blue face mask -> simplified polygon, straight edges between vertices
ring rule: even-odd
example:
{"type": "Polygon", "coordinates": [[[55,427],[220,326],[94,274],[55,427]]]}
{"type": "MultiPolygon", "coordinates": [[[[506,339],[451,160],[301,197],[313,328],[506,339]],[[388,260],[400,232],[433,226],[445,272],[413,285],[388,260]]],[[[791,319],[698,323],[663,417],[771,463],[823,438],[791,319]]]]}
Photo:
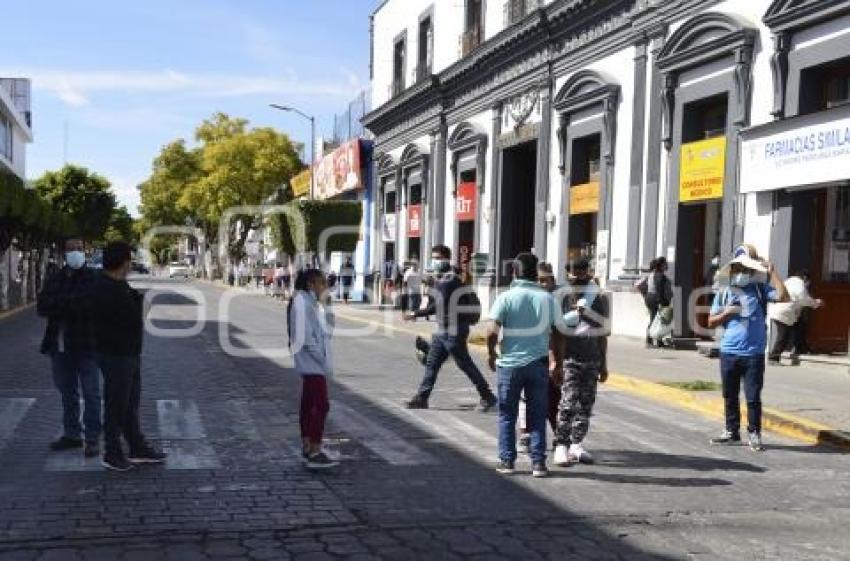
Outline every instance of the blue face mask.
{"type": "Polygon", "coordinates": [[[68,266],[72,269],[80,269],[85,263],[85,254],[81,251],[70,251],[65,253],[65,261],[68,266]]]}
{"type": "Polygon", "coordinates": [[[731,279],[731,285],[738,287],[744,287],[751,283],[752,279],[752,275],[749,273],[738,273],[733,275],[731,279]]]}

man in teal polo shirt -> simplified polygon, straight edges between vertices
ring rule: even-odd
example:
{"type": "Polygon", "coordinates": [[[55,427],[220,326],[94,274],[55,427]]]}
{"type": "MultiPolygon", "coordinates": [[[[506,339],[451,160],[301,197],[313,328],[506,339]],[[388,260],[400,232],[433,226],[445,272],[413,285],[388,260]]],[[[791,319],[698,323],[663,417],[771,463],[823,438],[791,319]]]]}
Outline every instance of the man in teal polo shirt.
{"type": "Polygon", "coordinates": [[[546,422],[548,410],[548,381],[550,362],[560,369],[561,357],[550,357],[550,339],[558,314],[555,302],[551,295],[537,284],[537,258],[529,253],[520,253],[513,263],[514,280],[509,290],[501,294],[494,303],[489,314],[492,324],[488,336],[489,368],[497,372],[499,411],[499,452],[500,462],[497,469],[500,473],[512,474],[517,455],[515,431],[521,393],[526,397],[531,438],[530,454],[533,466],[532,476],[543,477],[548,475],[546,464],[546,422]],[[496,352],[500,331],[502,335],[500,354],[496,352]]]}

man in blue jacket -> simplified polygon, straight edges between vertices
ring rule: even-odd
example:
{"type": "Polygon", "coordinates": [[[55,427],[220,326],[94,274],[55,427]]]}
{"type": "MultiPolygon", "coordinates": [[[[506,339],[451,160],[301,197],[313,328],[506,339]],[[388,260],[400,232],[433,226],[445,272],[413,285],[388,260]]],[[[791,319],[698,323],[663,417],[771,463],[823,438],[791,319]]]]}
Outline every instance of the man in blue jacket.
{"type": "Polygon", "coordinates": [[[471,310],[479,305],[471,287],[465,286],[451,266],[451,251],[447,246],[440,245],[433,247],[431,266],[437,280],[428,309],[409,312],[404,316],[407,320],[436,314],[437,322],[437,329],[432,338],[426,361],[426,371],[416,395],[404,405],[410,409],[427,409],[429,397],[435,385],[440,368],[450,356],[475,386],[480,396],[479,411],[487,412],[497,404],[497,400],[484,377],[471,358],[467,344],[471,325],[479,320],[471,310]]]}

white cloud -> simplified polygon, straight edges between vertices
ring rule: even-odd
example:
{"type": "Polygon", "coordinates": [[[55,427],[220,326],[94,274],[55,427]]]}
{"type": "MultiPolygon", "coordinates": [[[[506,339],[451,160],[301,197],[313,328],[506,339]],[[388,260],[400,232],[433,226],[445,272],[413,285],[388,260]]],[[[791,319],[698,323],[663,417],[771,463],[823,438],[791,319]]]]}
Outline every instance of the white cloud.
{"type": "Polygon", "coordinates": [[[359,81],[353,73],[340,69],[338,79],[310,80],[301,78],[292,70],[281,76],[257,75],[242,74],[184,73],[169,69],[150,71],[116,71],[108,70],[86,71],[67,71],[48,69],[22,69],[12,73],[31,77],[34,88],[47,91],[70,106],[79,107],[88,104],[91,97],[101,93],[171,93],[194,97],[228,97],[246,95],[319,95],[344,99],[356,93],[361,86],[359,81]]]}

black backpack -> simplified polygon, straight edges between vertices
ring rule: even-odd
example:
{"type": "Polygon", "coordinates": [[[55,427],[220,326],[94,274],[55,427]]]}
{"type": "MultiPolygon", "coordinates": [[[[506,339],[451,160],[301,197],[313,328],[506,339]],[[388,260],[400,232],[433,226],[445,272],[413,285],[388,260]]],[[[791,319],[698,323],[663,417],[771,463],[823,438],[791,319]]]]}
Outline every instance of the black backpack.
{"type": "Polygon", "coordinates": [[[459,304],[465,310],[459,314],[459,321],[468,325],[476,325],[480,321],[482,313],[482,306],[480,300],[474,290],[469,287],[462,287],[465,291],[458,300],[459,304]]]}

